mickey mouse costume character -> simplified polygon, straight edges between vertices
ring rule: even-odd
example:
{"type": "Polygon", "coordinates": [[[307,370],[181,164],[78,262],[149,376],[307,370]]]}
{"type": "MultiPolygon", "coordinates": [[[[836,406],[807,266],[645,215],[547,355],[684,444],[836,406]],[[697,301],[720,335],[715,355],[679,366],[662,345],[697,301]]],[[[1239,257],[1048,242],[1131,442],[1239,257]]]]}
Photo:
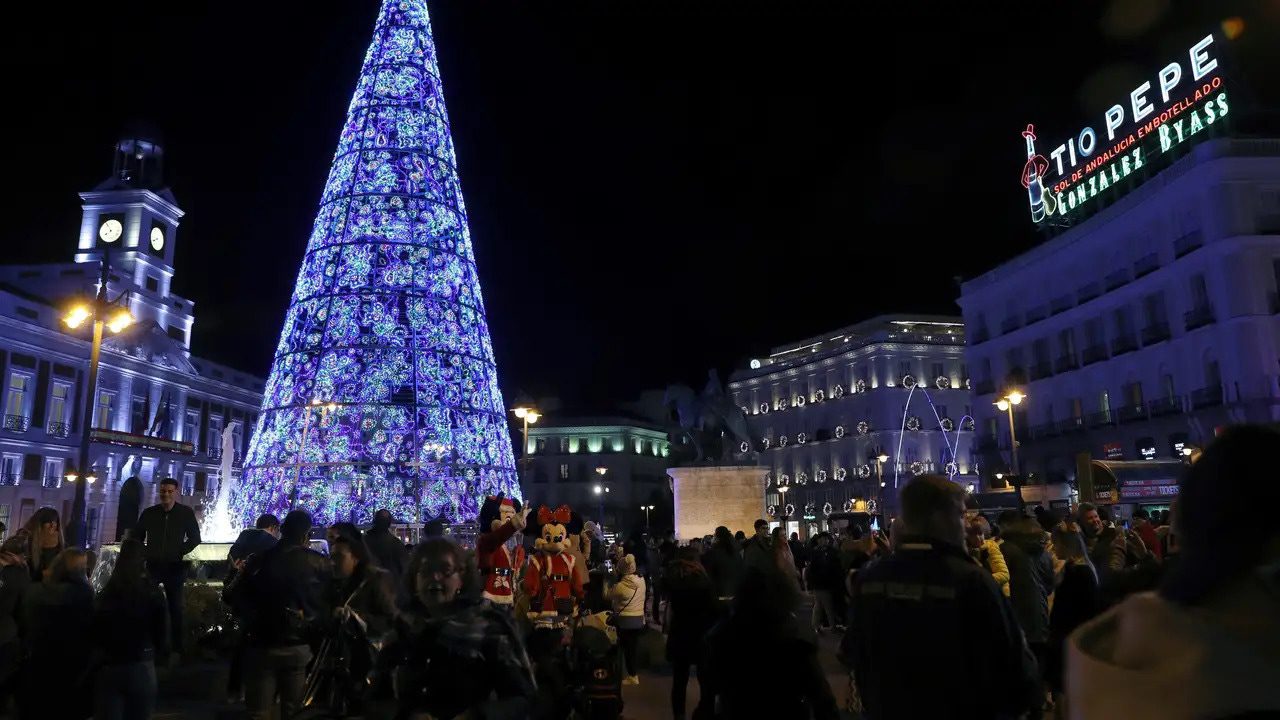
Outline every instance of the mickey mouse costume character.
{"type": "Polygon", "coordinates": [[[477,538],[476,550],[478,566],[484,578],[483,598],[497,605],[510,607],[514,600],[514,592],[519,572],[525,562],[525,551],[516,534],[525,528],[530,509],[522,510],[520,501],[500,495],[486,497],[479,514],[479,527],[485,530],[477,538]]]}
{"type": "Polygon", "coordinates": [[[571,511],[567,505],[561,505],[553,512],[545,506],[540,507],[537,518],[541,528],[540,537],[535,541],[536,554],[531,557],[529,567],[524,577],[523,584],[531,599],[532,612],[544,615],[570,615],[576,612],[577,605],[584,597],[582,569],[568,551],[576,539],[569,534],[565,526],[571,519],[571,511]]]}

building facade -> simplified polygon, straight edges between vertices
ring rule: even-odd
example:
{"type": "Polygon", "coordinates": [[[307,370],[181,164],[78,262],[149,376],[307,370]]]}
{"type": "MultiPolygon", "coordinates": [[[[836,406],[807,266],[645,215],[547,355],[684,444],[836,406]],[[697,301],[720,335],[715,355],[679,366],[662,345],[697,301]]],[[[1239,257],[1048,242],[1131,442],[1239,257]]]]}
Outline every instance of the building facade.
{"type": "Polygon", "coordinates": [[[194,317],[193,302],[171,293],[175,236],[183,213],[162,181],[162,148],[145,140],[129,139],[119,142],[113,176],[82,196],[82,223],[72,263],[0,267],[0,405],[5,413],[0,438],[0,519],[12,532],[42,506],[57,508],[68,525],[75,485],[65,477],[75,469],[82,431],[91,430],[90,471],[97,479],[87,490],[89,544],[115,540],[119,497],[126,479],[139,478],[142,506],[153,503],[156,483],[165,476],[178,478],[185,503],[196,505],[216,491],[224,429],[230,428],[239,461],[261,401],[263,382],[259,378],[192,356],[189,349],[194,317]],[[87,418],[84,408],[90,351],[90,322],[72,330],[62,321],[71,307],[96,295],[104,254],[108,256],[107,298],[130,310],[134,323],[119,333],[104,332],[97,391],[87,418]]]}
{"type": "Polygon", "coordinates": [[[552,506],[567,504],[588,519],[604,518],[604,526],[609,532],[631,530],[639,527],[670,528],[672,520],[672,495],[666,471],[670,449],[667,431],[657,424],[623,417],[582,418],[545,418],[529,427],[524,456],[516,462],[521,471],[523,495],[528,503],[552,506]]]}
{"type": "MultiPolygon", "coordinates": [[[[1011,458],[1008,419],[991,404],[1011,387],[1028,395],[1014,410],[1020,475],[1029,476],[1031,498],[1065,502],[1082,454],[1098,460],[1180,459],[1184,446],[1206,444],[1223,425],[1277,421],[1280,408],[1280,140],[1217,139],[1206,141],[1110,206],[1053,239],[962,285],[961,305],[969,341],[965,356],[973,375],[977,426],[991,473],[1007,468],[1011,458]]],[[[1152,501],[1151,492],[1136,486],[1109,499],[1152,501]]],[[[1004,484],[990,475],[986,487],[1002,489],[1004,484]]]]}
{"type": "Polygon", "coordinates": [[[965,332],[959,317],[893,315],[877,317],[836,331],[772,350],[768,357],[750,361],[750,367],[733,373],[727,389],[747,416],[760,462],[770,468],[764,502],[768,518],[806,536],[826,527],[829,514],[851,511],[878,513],[894,500],[896,488],[916,474],[943,473],[964,484],[979,468],[971,449],[972,429],[968,372],[964,359],[965,332]]]}

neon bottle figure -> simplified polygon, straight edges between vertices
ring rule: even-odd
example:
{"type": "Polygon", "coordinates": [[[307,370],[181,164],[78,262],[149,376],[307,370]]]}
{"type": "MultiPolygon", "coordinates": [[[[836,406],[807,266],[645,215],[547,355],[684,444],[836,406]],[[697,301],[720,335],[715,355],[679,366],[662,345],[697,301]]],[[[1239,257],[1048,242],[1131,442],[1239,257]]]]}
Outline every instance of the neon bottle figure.
{"type": "Polygon", "coordinates": [[[1022,184],[1028,191],[1029,201],[1033,222],[1042,222],[1046,216],[1046,208],[1044,200],[1044,190],[1041,178],[1048,167],[1047,160],[1035,152],[1035,143],[1036,137],[1033,125],[1029,124],[1022,135],[1026,140],[1027,154],[1027,160],[1022,173],[1022,184]]]}

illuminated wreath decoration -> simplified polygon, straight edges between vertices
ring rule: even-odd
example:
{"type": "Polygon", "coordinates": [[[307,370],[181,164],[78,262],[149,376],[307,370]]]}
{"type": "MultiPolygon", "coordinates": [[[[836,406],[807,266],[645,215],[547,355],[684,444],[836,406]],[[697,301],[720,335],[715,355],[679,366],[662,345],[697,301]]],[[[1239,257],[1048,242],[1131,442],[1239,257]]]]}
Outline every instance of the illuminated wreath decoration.
{"type": "Polygon", "coordinates": [[[866,391],[866,381],[862,379],[858,379],[855,384],[855,392],[860,393],[866,391]]]}
{"type": "Polygon", "coordinates": [[[799,395],[795,397],[793,404],[796,408],[803,407],[806,403],[806,399],[803,395],[799,395]]]}
{"type": "Polygon", "coordinates": [[[778,410],[786,410],[789,406],[789,401],[784,398],[778,400],[777,407],[778,410]]]}
{"type": "Polygon", "coordinates": [[[779,447],[785,447],[788,443],[788,439],[786,435],[781,435],[779,438],[779,447]]]}
{"type": "Polygon", "coordinates": [[[781,487],[785,486],[789,486],[790,482],[790,476],[786,474],[782,474],[778,480],[778,486],[781,487]]]}
{"type": "Polygon", "coordinates": [[[767,450],[771,447],[771,439],[765,436],[762,440],[762,444],[763,448],[767,450]]]}
{"type": "Polygon", "coordinates": [[[807,434],[803,432],[797,434],[797,440],[798,444],[802,445],[807,442],[807,434]]]}
{"type": "Polygon", "coordinates": [[[822,403],[825,399],[825,391],[820,389],[814,392],[814,403],[822,403]]]}
{"type": "Polygon", "coordinates": [[[770,410],[769,404],[762,402],[759,406],[759,410],[760,414],[767,414],[770,410]]]}
{"type": "Polygon", "coordinates": [[[940,426],[943,431],[948,432],[952,431],[955,427],[955,423],[948,417],[943,417],[940,422],[940,426]]]}
{"type": "Polygon", "coordinates": [[[865,421],[859,421],[856,426],[857,433],[864,436],[868,434],[870,430],[870,426],[868,422],[864,420],[865,421]]]}
{"type": "Polygon", "coordinates": [[[832,392],[834,398],[841,398],[845,393],[845,389],[843,385],[838,383],[833,387],[832,392]]]}
{"type": "Polygon", "coordinates": [[[772,473],[767,472],[765,476],[766,484],[767,488],[772,486],[773,482],[773,478],[772,473]]]}
{"type": "Polygon", "coordinates": [[[766,512],[769,517],[776,517],[777,513],[777,509],[776,505],[770,505],[766,507],[766,512]]]}
{"type": "Polygon", "coordinates": [[[845,502],[844,506],[846,510],[851,512],[855,510],[856,506],[857,500],[852,497],[845,502]]]}
{"type": "Polygon", "coordinates": [[[870,514],[876,514],[878,511],[878,502],[875,498],[867,499],[867,512],[870,514]]]}
{"type": "Polygon", "coordinates": [[[858,466],[857,470],[859,478],[865,478],[869,477],[871,473],[871,469],[869,464],[863,464],[858,466]]]}
{"type": "Polygon", "coordinates": [[[921,421],[919,417],[914,415],[908,417],[905,424],[907,430],[912,431],[919,431],[921,428],[921,421]]]}
{"type": "Polygon", "coordinates": [[[935,380],[935,386],[941,390],[948,389],[952,386],[949,378],[945,376],[938,376],[935,380]]]}
{"type": "Polygon", "coordinates": [[[788,517],[794,515],[795,511],[794,504],[789,503],[784,506],[784,515],[788,517]]]}
{"type": "Polygon", "coordinates": [[[974,431],[975,422],[972,417],[967,417],[963,419],[962,425],[962,429],[966,431],[974,431]]]}
{"type": "Polygon", "coordinates": [[[806,485],[809,479],[807,473],[802,471],[798,473],[796,477],[796,481],[798,485],[806,485]]]}
{"type": "Polygon", "coordinates": [[[812,516],[816,515],[816,507],[814,503],[807,503],[804,508],[804,516],[812,516]]]}
{"type": "Polygon", "coordinates": [[[821,469],[815,472],[815,481],[818,483],[825,483],[828,477],[827,470],[821,469]]]}
{"type": "Polygon", "coordinates": [[[750,444],[746,441],[740,442],[740,450],[743,454],[750,451],[750,444]]]}
{"type": "Polygon", "coordinates": [[[910,374],[905,374],[901,379],[900,383],[903,388],[910,389],[914,387],[917,382],[915,377],[910,374]]]}
{"type": "Polygon", "coordinates": [[[838,439],[845,437],[845,429],[843,425],[837,425],[834,430],[834,437],[838,439]]]}
{"type": "Polygon", "coordinates": [[[831,502],[825,502],[822,509],[824,515],[829,516],[832,514],[834,509],[831,502]]]}
{"type": "Polygon", "coordinates": [[[835,470],[834,475],[836,480],[840,482],[844,482],[847,477],[847,471],[844,467],[840,467],[835,470]]]}
{"type": "Polygon", "coordinates": [[[945,469],[948,476],[952,476],[957,475],[959,471],[957,463],[951,461],[946,464],[945,469]]]}
{"type": "Polygon", "coordinates": [[[922,462],[917,461],[911,463],[909,467],[911,474],[917,476],[923,474],[924,470],[924,466],[922,462]]]}
{"type": "Polygon", "coordinates": [[[971,381],[969,378],[965,378],[964,382],[964,386],[966,390],[971,390],[971,381]]]}
{"type": "Polygon", "coordinates": [[[740,408],[745,416],[746,415],[750,414],[750,409],[749,407],[744,405],[740,408]]]}

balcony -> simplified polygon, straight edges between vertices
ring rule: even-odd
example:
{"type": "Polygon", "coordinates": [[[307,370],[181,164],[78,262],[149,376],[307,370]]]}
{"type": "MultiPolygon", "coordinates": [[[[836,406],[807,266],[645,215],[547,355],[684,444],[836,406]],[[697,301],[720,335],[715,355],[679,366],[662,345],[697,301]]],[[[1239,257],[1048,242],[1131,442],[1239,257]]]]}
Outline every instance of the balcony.
{"type": "Polygon", "coordinates": [[[1221,405],[1224,402],[1222,385],[1218,384],[1195,390],[1191,394],[1191,405],[1193,409],[1197,409],[1221,405]]]}
{"type": "Polygon", "coordinates": [[[29,417],[22,415],[4,415],[4,429],[15,432],[25,432],[29,427],[29,417]]]}
{"type": "Polygon", "coordinates": [[[1139,403],[1134,405],[1129,405],[1123,406],[1117,409],[1116,413],[1119,423],[1124,423],[1142,421],[1147,419],[1146,408],[1143,404],[1139,403]]]}
{"type": "Polygon", "coordinates": [[[1076,369],[1078,366],[1078,362],[1074,354],[1062,355],[1056,360],[1054,368],[1056,373],[1061,373],[1076,369]]]}
{"type": "Polygon", "coordinates": [[[1127,269],[1120,269],[1105,276],[1104,281],[1105,290],[1110,291],[1120,287],[1131,281],[1127,269]]]}
{"type": "Polygon", "coordinates": [[[1099,296],[1101,292],[1100,286],[1096,283],[1092,283],[1081,288],[1077,292],[1077,304],[1083,304],[1099,296]]]}
{"type": "Polygon", "coordinates": [[[1170,339],[1170,330],[1168,324],[1162,322],[1160,323],[1153,323],[1142,329],[1141,336],[1142,343],[1144,347],[1152,345],[1170,339]]]}
{"type": "Polygon", "coordinates": [[[1211,306],[1207,305],[1203,305],[1194,308],[1188,311],[1184,315],[1184,319],[1186,330],[1189,331],[1202,327],[1215,322],[1214,312],[1211,306]]]}
{"type": "Polygon", "coordinates": [[[986,395],[993,394],[995,390],[994,382],[989,379],[978,381],[973,387],[973,392],[978,395],[986,395]]]}
{"type": "Polygon", "coordinates": [[[61,476],[54,475],[50,476],[42,477],[42,487],[48,489],[55,489],[60,487],[62,479],[61,476]]]}
{"type": "Polygon", "coordinates": [[[1183,413],[1183,408],[1182,399],[1176,396],[1154,400],[1148,403],[1149,412],[1151,417],[1163,416],[1183,413]]]}
{"type": "Polygon", "coordinates": [[[19,485],[21,477],[19,473],[11,473],[9,474],[0,474],[0,486],[15,486],[19,485]]]}
{"type": "Polygon", "coordinates": [[[1179,258],[1199,248],[1203,245],[1203,234],[1199,231],[1194,231],[1177,238],[1174,242],[1174,250],[1175,258],[1179,258]]]}
{"type": "Polygon", "coordinates": [[[1062,434],[1074,433],[1083,431],[1085,427],[1085,420],[1081,417],[1072,417],[1059,422],[1059,429],[1062,434]]]}
{"type": "Polygon", "coordinates": [[[1109,411],[1100,411],[1102,412],[1093,413],[1087,416],[1086,421],[1089,428],[1097,428],[1112,425],[1114,422],[1114,414],[1109,411]]]}
{"type": "Polygon", "coordinates": [[[1032,438],[1037,439],[1053,437],[1061,434],[1059,423],[1053,422],[1043,424],[1031,427],[1030,432],[1032,438]]]}
{"type": "Polygon", "coordinates": [[[217,460],[221,458],[222,453],[220,447],[210,447],[206,449],[205,453],[208,458],[217,460]]]}
{"type": "Polygon", "coordinates": [[[1138,347],[1136,339],[1132,334],[1126,334],[1115,338],[1112,342],[1112,357],[1118,356],[1130,352],[1135,351],[1138,347]]]}
{"type": "Polygon", "coordinates": [[[1107,349],[1105,344],[1097,344],[1085,348],[1082,354],[1082,365],[1087,365],[1107,359],[1107,349]]]}
{"type": "Polygon", "coordinates": [[[1008,334],[1020,328],[1022,324],[1020,319],[1016,317],[1007,317],[1001,324],[1001,330],[1002,334],[1008,334]]]}
{"type": "Polygon", "coordinates": [[[47,432],[50,436],[58,438],[64,438],[68,437],[70,430],[69,424],[65,422],[50,422],[47,427],[47,432]]]}
{"type": "Polygon", "coordinates": [[[1137,260],[1134,265],[1134,278],[1140,278],[1158,269],[1159,265],[1158,254],[1152,253],[1137,260]]]}
{"type": "Polygon", "coordinates": [[[1029,372],[1030,380],[1037,380],[1052,376],[1052,369],[1050,363],[1046,360],[1031,365],[1029,372]]]}
{"type": "Polygon", "coordinates": [[[1070,295],[1065,295],[1053,299],[1050,304],[1050,314],[1056,314],[1066,311],[1075,305],[1070,295]]]}
{"type": "Polygon", "coordinates": [[[1040,305],[1026,311],[1025,316],[1025,321],[1027,325],[1043,320],[1048,315],[1047,307],[1044,305],[1040,305]]]}

